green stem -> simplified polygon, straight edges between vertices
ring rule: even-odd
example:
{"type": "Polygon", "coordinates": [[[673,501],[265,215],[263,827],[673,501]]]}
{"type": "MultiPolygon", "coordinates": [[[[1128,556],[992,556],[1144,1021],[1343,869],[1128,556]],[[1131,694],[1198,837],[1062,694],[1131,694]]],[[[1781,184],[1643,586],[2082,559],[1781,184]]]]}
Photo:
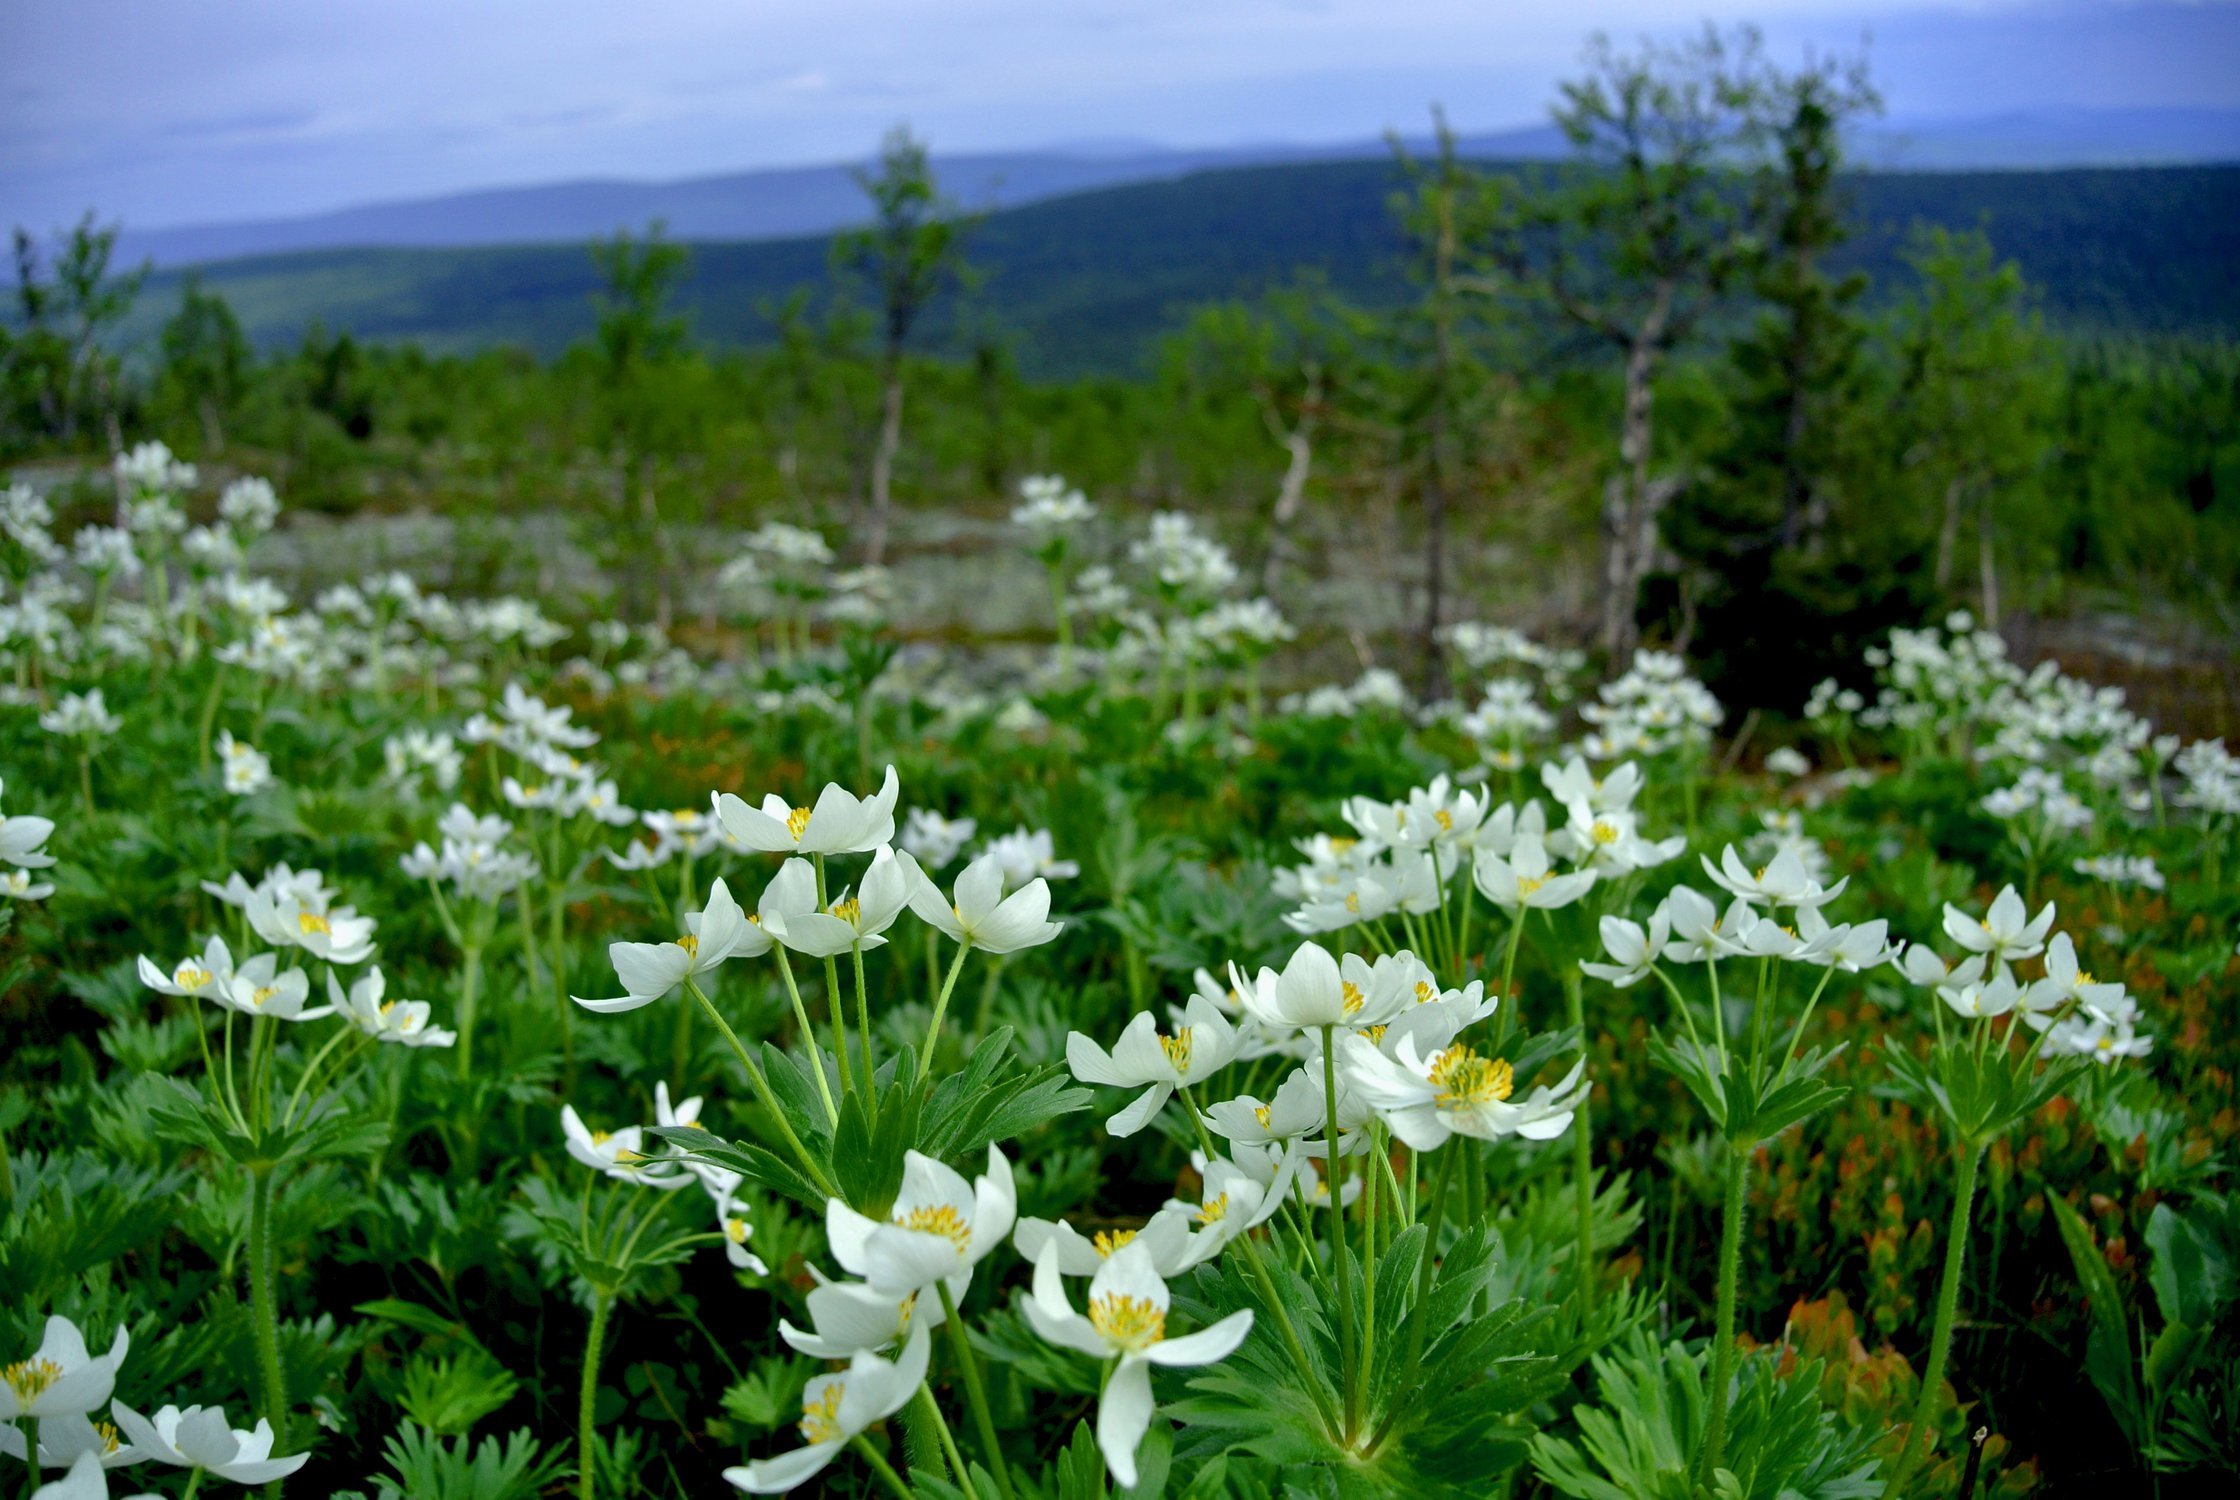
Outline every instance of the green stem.
{"type": "MultiPolygon", "coordinates": [[[[1428,1310],[1447,1198],[1456,1161],[1462,1151],[1460,1137],[1450,1139],[1442,1151],[1432,1186],[1427,1232],[1419,1263],[1415,1299],[1411,1309],[1406,1353],[1398,1368],[1404,1380],[1412,1380],[1420,1363],[1428,1332],[1428,1310]]],[[[1386,1438],[1405,1405],[1397,1398],[1382,1419],[1371,1441],[1369,1452],[1374,1453],[1386,1438]]]]}
{"type": "Polygon", "coordinates": [[[1928,1363],[1924,1371],[1919,1397],[1908,1425],[1904,1451],[1888,1492],[1893,1495],[1904,1495],[1906,1482],[1934,1442],[1931,1424],[1941,1392],[1956,1314],[1958,1293],[1981,1149],[1973,1140],[1959,1142],[1954,1203],[1948,1231],[1928,1363]]]}
{"type": "MultiPolygon", "coordinates": [[[[858,1433],[851,1440],[851,1444],[872,1468],[883,1484],[899,1500],[914,1500],[914,1493],[896,1473],[889,1463],[868,1440],[864,1434],[858,1433]]],[[[967,1483],[966,1493],[969,1497],[972,1493],[967,1483]]]]}
{"type": "Polygon", "coordinates": [[[816,1033],[790,969],[790,963],[782,946],[776,946],[771,950],[776,957],[787,992],[808,1053],[812,1073],[829,1123],[836,1126],[838,1121],[838,1111],[823,1069],[823,1061],[816,1033]]]}
{"type": "Polygon", "coordinates": [[[480,946],[468,945],[464,951],[455,1047],[457,1076],[463,1084],[470,1076],[472,1042],[478,1006],[480,982],[480,946]]]}
{"type": "Polygon", "coordinates": [[[1344,1173],[1337,1113],[1339,1105],[1334,1056],[1334,1026],[1321,1027],[1326,1109],[1325,1133],[1328,1159],[1329,1222],[1333,1245],[1333,1274],[1338,1286],[1341,1354],[1344,1365],[1344,1439],[1349,1445],[1358,1428],[1360,1389],[1355,1313],[1342,1200],[1344,1173]]]}
{"type": "Polygon", "coordinates": [[[602,1346],[612,1302],[611,1294],[594,1288],[594,1298],[581,1374],[578,1414],[578,1500],[595,1500],[596,1464],[594,1453],[593,1421],[602,1346]]]}
{"type": "Polygon", "coordinates": [[[1698,1478],[1706,1483],[1723,1460],[1733,1367],[1737,1293],[1750,1145],[1730,1142],[1723,1211],[1709,1412],[1697,1466],[1698,1478]]]}
{"type": "MultiPolygon", "coordinates": [[[[248,1230],[248,1259],[254,1328],[265,1419],[270,1422],[276,1447],[285,1450],[288,1444],[286,1387],[279,1352],[270,1220],[272,1190],[271,1169],[252,1167],[250,1215],[248,1230]]],[[[279,1481],[273,1482],[272,1492],[277,1493],[279,1481]]]]}
{"type": "Polygon", "coordinates": [[[923,1085],[929,1077],[946,1009],[956,981],[971,947],[970,942],[961,942],[956,957],[948,969],[934,1007],[924,1047],[920,1057],[917,1078],[918,1084],[923,1085]]]}
{"type": "Polygon", "coordinates": [[[954,1435],[928,1385],[921,1384],[913,1399],[930,1419],[930,1427],[935,1436],[944,1461],[957,1477],[958,1483],[968,1500],[977,1500],[977,1493],[954,1435]]]}
{"type": "Polygon", "coordinates": [[[684,986],[715,1024],[740,1061],[759,1100],[770,1113],[779,1132],[794,1154],[810,1184],[828,1198],[837,1196],[830,1183],[794,1130],[763,1074],[739,1038],[700,988],[688,978],[684,986]]]}
{"type": "Polygon", "coordinates": [[[861,943],[851,945],[852,964],[855,983],[860,1048],[867,1107],[876,1106],[875,1070],[871,1040],[870,1016],[861,943]]]}
{"type": "Polygon", "coordinates": [[[969,1343],[955,1300],[945,1280],[937,1280],[934,1284],[938,1292],[957,1359],[964,1381],[977,1432],[990,1468],[1005,1500],[1016,1500],[993,1420],[977,1358],[969,1343]]]}
{"type": "MultiPolygon", "coordinates": [[[[1594,1191],[1591,1128],[1589,1108],[1593,1083],[1590,1079],[1575,1111],[1572,1127],[1577,1229],[1576,1266],[1581,1313],[1591,1315],[1596,1293],[1594,1258],[1594,1191]]],[[[1563,976],[1571,1028],[1578,1032],[1583,1057],[1588,1046],[1583,1013],[1583,982],[1577,970],[1566,968],[1563,976]]]]}

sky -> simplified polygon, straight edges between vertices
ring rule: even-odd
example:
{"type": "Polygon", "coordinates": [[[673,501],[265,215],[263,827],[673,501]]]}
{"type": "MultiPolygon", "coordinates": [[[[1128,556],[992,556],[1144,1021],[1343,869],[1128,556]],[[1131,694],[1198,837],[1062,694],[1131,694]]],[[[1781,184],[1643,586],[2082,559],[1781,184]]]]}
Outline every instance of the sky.
{"type": "Polygon", "coordinates": [[[1003,0],[0,0],[0,221],[50,229],[90,209],[141,228],[279,216],[446,191],[600,176],[653,179],[861,158],[892,123],[909,122],[939,153],[1129,143],[1198,146],[1355,141],[1422,124],[1435,102],[1466,132],[1536,123],[1590,33],[1672,36],[1708,20],[1759,23],[1777,57],[1865,47],[1895,123],[2049,108],[2240,107],[2240,0],[1756,0],[1003,0]]]}

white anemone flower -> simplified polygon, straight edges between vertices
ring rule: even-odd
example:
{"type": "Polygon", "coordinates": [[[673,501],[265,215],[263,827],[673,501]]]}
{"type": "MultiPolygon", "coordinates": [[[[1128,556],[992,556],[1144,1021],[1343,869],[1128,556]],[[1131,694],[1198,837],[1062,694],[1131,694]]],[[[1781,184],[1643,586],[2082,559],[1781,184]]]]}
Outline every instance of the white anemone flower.
{"type": "Polygon", "coordinates": [[[2054,1010],[2073,999],[2084,1011],[2106,1024],[2125,1008],[2126,992],[2123,983],[2096,981],[2091,973],[2080,968],[2069,933],[2056,933],[2045,951],[2045,977],[2028,986],[2021,1003],[2030,1010],[2041,1013],[2054,1010]]]}
{"type": "Polygon", "coordinates": [[[1280,973],[1264,968],[1249,981],[1232,965],[1231,980],[1247,1013],[1266,1027],[1282,1032],[1372,1026],[1387,1020],[1411,999],[1408,981],[1414,960],[1404,954],[1372,965],[1349,953],[1342,963],[1317,943],[1302,942],[1280,973]]]}
{"type": "Polygon", "coordinates": [[[647,1154],[642,1126],[631,1126],[611,1132],[591,1130],[570,1104],[563,1107],[562,1122],[566,1150],[573,1159],[612,1179],[668,1190],[681,1188],[696,1180],[681,1161],[647,1154]]]}
{"type": "Polygon", "coordinates": [[[910,1401],[924,1381],[931,1347],[927,1325],[920,1324],[892,1363],[870,1352],[855,1353],[846,1372],[816,1376],[807,1383],[803,1398],[804,1414],[797,1425],[805,1445],[777,1457],[723,1470],[723,1479],[742,1491],[760,1494],[782,1494],[806,1484],[826,1467],[848,1442],[877,1422],[893,1415],[910,1401]]]}
{"type": "Polygon", "coordinates": [[[1671,921],[1666,909],[1661,906],[1652,915],[1646,927],[1625,918],[1607,914],[1600,919],[1599,930],[1605,951],[1613,962],[1605,963],[1581,961],[1582,972],[1621,988],[1630,987],[1646,976],[1662,954],[1671,934],[1671,921]]]}
{"type": "Polygon", "coordinates": [[[360,916],[349,906],[330,906],[322,895],[311,892],[300,884],[253,891],[244,908],[251,927],[265,940],[279,946],[294,946],[326,962],[348,966],[362,962],[373,950],[374,919],[360,916]]]}
{"type": "Polygon", "coordinates": [[[1103,1360],[1115,1361],[1102,1393],[1097,1428],[1098,1444],[1115,1481],[1131,1488],[1137,1480],[1136,1452],[1155,1409],[1150,1376],[1152,1366],[1189,1367],[1213,1364],[1231,1355],[1249,1333],[1254,1315],[1245,1309],[1193,1334],[1171,1339],[1165,1334],[1170,1294],[1147,1249],[1130,1245],[1113,1254],[1096,1273],[1089,1285],[1086,1316],[1074,1310],[1066,1293],[1054,1244],[1037,1261],[1032,1295],[1021,1304],[1030,1323],[1045,1341],[1103,1360]]]}
{"type": "Polygon", "coordinates": [[[1350,1039],[1343,1056],[1354,1090],[1376,1110],[1399,1140],[1417,1150],[1436,1149],[1457,1133],[1484,1140],[1514,1135],[1544,1141],[1564,1133],[1591,1086],[1582,1082],[1583,1060],[1556,1085],[1536,1088],[1523,1101],[1511,1102],[1516,1080],[1507,1060],[1481,1056],[1465,1043],[1457,1041],[1425,1057],[1418,1053],[1412,1038],[1402,1042],[1397,1059],[1387,1057],[1364,1039],[1350,1039]]]}
{"type": "MultiPolygon", "coordinates": [[[[897,1296],[878,1291],[863,1283],[828,1281],[811,1266],[820,1283],[806,1295],[811,1331],[806,1332],[785,1320],[779,1322],[780,1337],[793,1349],[812,1358],[845,1361],[859,1353],[880,1351],[907,1341],[917,1327],[936,1328],[946,1320],[946,1311],[938,1298],[925,1298],[917,1291],[897,1296]]],[[[949,1283],[952,1296],[961,1294],[970,1278],[958,1276],[949,1283]]]]}
{"type": "Polygon", "coordinates": [[[748,919],[720,877],[712,885],[705,910],[686,916],[687,932],[667,943],[616,942],[609,946],[610,959],[626,992],[620,997],[597,999],[572,998],[576,1004],[599,1014],[634,1010],[666,996],[690,978],[709,971],[726,960],[750,949],[766,952],[770,937],[748,919]]]}
{"type": "Polygon", "coordinates": [[[985,854],[968,865],[955,882],[953,902],[944,901],[938,888],[910,860],[908,873],[916,874],[909,905],[918,917],[957,942],[993,954],[1006,954],[1046,943],[1057,937],[1064,924],[1047,920],[1051,894],[1045,881],[1037,878],[1005,897],[1001,865],[985,854]]]}
{"type": "Polygon", "coordinates": [[[898,843],[901,849],[915,857],[925,869],[937,870],[951,862],[977,832],[977,819],[966,817],[952,820],[930,809],[914,808],[908,811],[898,843]]]}
{"type": "Polygon", "coordinates": [[[385,999],[385,979],[381,969],[375,965],[345,990],[331,971],[326,975],[331,1009],[374,1041],[414,1047],[442,1047],[454,1045],[455,1032],[427,1025],[432,1008],[428,1001],[385,999]]]}
{"type": "Polygon", "coordinates": [[[9,899],[35,901],[43,900],[52,895],[56,888],[52,882],[34,880],[26,869],[14,869],[0,876],[0,895],[9,899]]]}
{"type": "MultiPolygon", "coordinates": [[[[39,1418],[37,1430],[37,1459],[39,1467],[73,1469],[89,1456],[98,1470],[121,1467],[143,1461],[148,1455],[120,1439],[112,1423],[95,1424],[86,1413],[68,1413],[39,1418]]],[[[0,1422],[0,1457],[21,1461],[28,1460],[27,1431],[11,1423],[0,1422]]]]}
{"type": "Polygon", "coordinates": [[[1733,845],[1724,848],[1720,863],[1715,866],[1708,856],[1700,856],[1703,868],[1712,881],[1735,896],[1749,902],[1783,906],[1821,906],[1840,894],[1848,883],[1848,876],[1825,888],[1812,879],[1794,847],[1780,848],[1771,861],[1754,872],[1743,863],[1733,845]]]}
{"type": "Polygon", "coordinates": [[[42,847],[53,834],[55,826],[51,819],[34,815],[18,815],[0,818],[0,860],[24,868],[46,868],[55,864],[55,857],[47,853],[42,847]]]}
{"type": "Polygon", "coordinates": [[[1982,919],[1973,918],[1949,903],[1944,906],[1943,930],[1952,941],[1970,953],[1982,954],[1996,964],[2036,955],[2042,950],[2055,916],[2055,907],[2050,901],[2033,917],[2029,915],[2020,894],[2010,885],[2002,889],[1982,919]]]}
{"type": "Polygon", "coordinates": [[[1989,1019],[2004,1015],[2014,1009],[2021,999],[2021,991],[2008,971],[2001,969],[1985,979],[1959,987],[1940,987],[1937,992],[1940,999],[1956,1014],[1970,1019],[1989,1019]]]}
{"type": "Polygon", "coordinates": [[[213,935],[207,940],[202,954],[182,959],[167,972],[159,968],[144,954],[137,959],[138,976],[144,986],[159,993],[181,997],[200,998],[232,978],[234,967],[230,950],[222,938],[213,935]]]}
{"type": "Polygon", "coordinates": [[[1896,965],[1912,983],[1924,987],[1946,987],[1961,988],[1974,983],[1981,977],[1986,967],[1986,960],[1983,954],[1970,954],[1957,964],[1948,966],[1940,955],[1925,944],[1911,942],[1900,950],[1896,965]]]}
{"type": "Polygon", "coordinates": [[[1073,1076],[1080,1082],[1122,1088],[1142,1088],[1144,1093],[1106,1122],[1107,1131],[1116,1138],[1128,1137],[1146,1126],[1178,1089],[1191,1087],[1228,1065],[1237,1051],[1235,1030],[1214,1004],[1194,994],[1185,1009],[1187,1023],[1171,1034],[1160,1033],[1156,1014],[1142,1011],[1130,1020],[1110,1053],[1082,1032],[1069,1032],[1066,1059],[1073,1076]]]}
{"type": "Polygon", "coordinates": [[[1592,868],[1553,875],[1543,840],[1534,835],[1519,832],[1505,858],[1481,844],[1473,865],[1473,878],[1480,893],[1505,910],[1561,908],[1577,901],[1593,886],[1596,876],[1592,868]]]}
{"type": "MultiPolygon", "coordinates": [[[[108,1488],[102,1460],[95,1451],[86,1450],[79,1453],[64,1478],[44,1484],[32,1492],[31,1500],[109,1500],[108,1488]]],[[[129,1500],[159,1500],[158,1496],[142,1493],[129,1500]]]]}
{"type": "Polygon", "coordinates": [[[322,1018],[332,1013],[328,1005],[305,1009],[310,991],[308,976],[299,967],[276,973],[277,955],[266,953],[245,960],[231,976],[208,992],[208,998],[241,1013],[297,1022],[322,1018]]]}
{"type": "Polygon", "coordinates": [[[111,1399],[116,1369],[131,1346],[128,1332],[121,1325],[107,1354],[91,1354],[77,1326],[67,1317],[49,1316],[40,1346],[30,1357],[0,1368],[0,1422],[86,1414],[111,1399]]]}
{"type": "Polygon", "coordinates": [[[951,1167],[914,1151],[907,1151],[901,1188],[886,1223],[864,1216],[837,1197],[827,1202],[827,1232],[833,1255],[843,1268],[883,1293],[899,1296],[966,1273],[1011,1234],[1016,1214],[1016,1193],[1010,1164],[997,1147],[990,1144],[987,1172],[971,1183],[951,1167]]]}
{"type": "Polygon", "coordinates": [[[118,1402],[112,1409],[121,1430],[149,1459],[204,1471],[216,1477],[241,1485],[261,1484],[293,1474],[308,1461],[309,1454],[272,1458],[274,1435],[269,1422],[260,1418],[254,1430],[231,1429],[221,1407],[160,1407],[151,1420],[118,1402]]]}
{"type": "Polygon", "coordinates": [[[764,916],[764,923],[773,937],[791,951],[818,958],[884,946],[888,939],[882,936],[908,904],[917,870],[889,847],[881,847],[853,894],[844,891],[823,910],[815,909],[813,867],[805,860],[789,860],[780,872],[798,869],[808,882],[809,909],[801,911],[788,910],[764,916]]]}
{"type": "Polygon", "coordinates": [[[1559,804],[1583,803],[1596,812],[1620,812],[1628,810],[1643,786],[1643,776],[1635,762],[1627,762],[1612,770],[1607,776],[1597,779],[1583,758],[1576,756],[1560,767],[1551,762],[1543,765],[1540,776],[1543,784],[1559,804]]]}
{"type": "Polygon", "coordinates": [[[890,764],[880,791],[867,798],[859,798],[835,783],[827,783],[812,807],[792,807],[776,792],[766,795],[759,810],[732,793],[714,793],[712,799],[715,815],[729,835],[747,848],[767,853],[834,854],[868,852],[892,842],[895,833],[894,810],[900,792],[896,771],[890,764]]]}
{"type": "Polygon", "coordinates": [[[1278,1086],[1272,1099],[1264,1102],[1249,1094],[1211,1105],[1205,1110],[1210,1131],[1235,1144],[1257,1145],[1286,1142],[1323,1129],[1325,1110],[1321,1088],[1305,1067],[1295,1068],[1278,1086]]]}
{"type": "Polygon", "coordinates": [[[743,1205],[727,1194],[715,1196],[715,1209],[718,1231],[723,1237],[725,1253],[729,1264],[736,1269],[749,1271],[757,1275],[768,1275],[768,1266],[747,1247],[753,1232],[752,1224],[745,1216],[743,1205]]]}
{"type": "Polygon", "coordinates": [[[1038,1264],[1047,1246],[1054,1248],[1061,1274],[1077,1277],[1093,1276],[1115,1252],[1134,1244],[1146,1249],[1158,1274],[1172,1277],[1196,1264],[1202,1257],[1195,1254],[1188,1206],[1170,1203],[1138,1228],[1107,1229],[1087,1236],[1066,1222],[1029,1218],[1019,1220],[1013,1237],[1014,1247],[1023,1259],[1038,1264]]]}
{"type": "MultiPolygon", "coordinates": [[[[1263,1163],[1255,1159],[1251,1169],[1226,1159],[1197,1157],[1202,1185],[1198,1202],[1170,1198],[1162,1213],[1179,1215],[1198,1228],[1190,1237],[1180,1270],[1208,1261],[1235,1239],[1271,1219],[1286,1200],[1304,1155],[1294,1147],[1276,1156],[1273,1176],[1264,1181],[1256,1171],[1263,1163]]],[[[1178,1273],[1157,1265],[1162,1276],[1178,1273]]]]}

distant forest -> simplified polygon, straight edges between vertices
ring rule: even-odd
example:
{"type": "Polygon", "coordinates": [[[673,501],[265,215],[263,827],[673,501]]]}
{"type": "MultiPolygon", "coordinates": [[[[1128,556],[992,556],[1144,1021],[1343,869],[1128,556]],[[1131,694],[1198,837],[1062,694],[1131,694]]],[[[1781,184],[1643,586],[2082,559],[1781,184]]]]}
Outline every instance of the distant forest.
{"type": "MultiPolygon", "coordinates": [[[[1000,331],[1011,359],[1032,380],[1148,373],[1157,363],[1159,337],[1180,327],[1197,305],[1265,293],[1307,270],[1366,308],[1391,308],[1409,297],[1404,242],[1388,204],[1405,182],[1392,162],[1354,161],[1222,170],[1074,195],[995,213],[972,226],[965,247],[977,274],[969,293],[929,315],[928,347],[960,354],[986,324],[1000,331]]],[[[2240,166],[1850,175],[1837,187],[1854,234],[1831,258],[1832,270],[1868,274],[1871,302],[1888,302],[1903,279],[1902,250],[1919,225],[1982,231],[2027,280],[2051,327],[2076,334],[2240,335],[2240,166]]],[[[477,249],[321,251],[246,259],[152,276],[125,340],[146,345],[191,277],[226,297],[259,350],[294,345],[312,327],[451,353],[511,344],[548,358],[593,332],[599,274],[579,245],[536,245],[477,249]]],[[[778,337],[772,310],[797,291],[825,297],[833,288],[826,238],[695,244],[676,299],[694,337],[716,347],[766,347],[778,337]]],[[[1493,178],[1537,172],[1531,165],[1478,163],[1493,178]]]]}

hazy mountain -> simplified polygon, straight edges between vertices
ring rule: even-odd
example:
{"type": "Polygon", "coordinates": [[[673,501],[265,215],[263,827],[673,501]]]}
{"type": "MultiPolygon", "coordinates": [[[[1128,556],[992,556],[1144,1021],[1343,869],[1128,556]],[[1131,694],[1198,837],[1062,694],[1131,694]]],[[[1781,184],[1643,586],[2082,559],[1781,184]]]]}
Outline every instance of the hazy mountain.
{"type": "MultiPolygon", "coordinates": [[[[974,317],[997,328],[1023,370],[1036,376],[1141,370],[1155,357],[1155,339],[1206,300],[1255,295],[1306,270],[1366,305],[1388,305],[1407,294],[1387,201],[1398,183],[1388,161],[1365,159],[1211,170],[1057,197],[994,213],[974,234],[969,253],[982,278],[974,317]]],[[[2055,327],[2078,333],[2208,333],[2231,337],[2240,327],[2240,166],[2006,172],[1864,173],[1847,184],[1857,236],[1839,260],[1872,274],[1878,299],[1904,284],[1898,252],[1916,224],[1986,229],[2000,254],[2016,260],[2055,327]]],[[[222,262],[199,273],[234,306],[251,337],[266,349],[293,343],[310,327],[454,352],[512,344],[549,356],[592,331],[597,272],[581,244],[322,250],[222,262]]],[[[696,242],[678,300],[697,337],[717,346],[754,345],[771,337],[766,309],[791,292],[828,286],[826,238],[696,242]]],[[[127,333],[146,341],[176,304],[183,272],[169,269],[150,279],[127,333]]],[[[939,306],[926,329],[929,345],[942,345],[956,309],[939,306]]]]}
{"type": "MultiPolygon", "coordinates": [[[[693,240],[753,240],[827,234],[860,218],[864,202],[848,164],[834,164],[659,181],[589,180],[492,189],[368,205],[300,217],[155,229],[125,228],[119,260],[176,265],[326,248],[441,247],[574,243],[663,220],[674,238],[693,240]]],[[[1956,120],[1875,123],[1856,144],[1861,160],[1876,166],[1915,169],[2010,168],[2240,160],[2240,110],[2053,110],[1956,120]]],[[[945,192],[968,206],[993,211],[1111,186],[1164,181],[1211,168],[1382,158],[1390,149],[1381,139],[1332,144],[1274,144],[1179,150],[1140,142],[1082,145],[1042,152],[937,157],[945,192]]],[[[1565,146],[1553,126],[1541,125],[1465,137],[1464,148],[1475,157],[1518,160],[1561,156],[1565,146]]]]}

